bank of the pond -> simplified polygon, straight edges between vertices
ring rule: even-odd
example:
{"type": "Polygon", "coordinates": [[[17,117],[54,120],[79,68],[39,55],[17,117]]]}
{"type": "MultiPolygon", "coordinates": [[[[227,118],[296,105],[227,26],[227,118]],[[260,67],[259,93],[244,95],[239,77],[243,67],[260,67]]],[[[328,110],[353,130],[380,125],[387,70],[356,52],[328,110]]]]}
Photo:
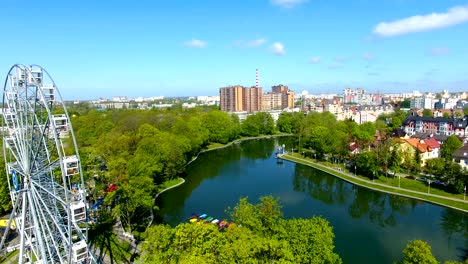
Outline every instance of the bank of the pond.
{"type": "Polygon", "coordinates": [[[188,162],[185,166],[189,166],[188,165],[196,160],[200,154],[210,151],[216,150],[228,147],[234,144],[238,144],[244,141],[251,140],[260,139],[264,139],[280,137],[289,136],[293,136],[293,134],[276,134],[274,135],[263,135],[255,137],[243,137],[227,143],[225,144],[218,143],[214,143],[210,144],[207,148],[200,151],[192,160],[188,162]]]}
{"type": "Polygon", "coordinates": [[[167,181],[162,184],[163,185],[163,189],[156,194],[154,199],[156,199],[158,196],[166,191],[171,190],[169,189],[175,188],[185,183],[185,179],[178,177],[178,178],[173,180],[167,181]]]}
{"type": "MultiPolygon", "coordinates": [[[[178,177],[177,179],[165,182],[161,185],[164,185],[165,188],[164,188],[155,195],[154,200],[156,200],[160,194],[161,194],[169,190],[177,187],[185,183],[185,179],[178,177]]],[[[151,213],[150,220],[147,227],[150,227],[152,224],[154,220],[154,213],[152,208],[150,212],[151,213]]]]}
{"type": "Polygon", "coordinates": [[[285,154],[280,158],[290,161],[312,167],[325,172],[353,184],[376,191],[397,195],[428,202],[453,209],[467,213],[468,213],[468,201],[458,199],[454,198],[431,194],[410,190],[373,182],[366,178],[361,178],[341,171],[328,167],[316,162],[310,161],[312,160],[293,156],[289,154],[285,154]]]}

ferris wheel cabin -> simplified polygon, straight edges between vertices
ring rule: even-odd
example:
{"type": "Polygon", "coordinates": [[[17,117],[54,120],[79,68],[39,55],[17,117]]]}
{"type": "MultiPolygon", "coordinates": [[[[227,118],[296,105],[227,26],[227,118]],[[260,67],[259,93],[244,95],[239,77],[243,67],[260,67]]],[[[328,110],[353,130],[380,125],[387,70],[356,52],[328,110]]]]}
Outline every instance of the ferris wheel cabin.
{"type": "Polygon", "coordinates": [[[72,245],[72,253],[73,263],[80,263],[86,261],[88,258],[88,250],[86,242],[83,240],[80,241],[72,245]]]}
{"type": "Polygon", "coordinates": [[[69,136],[68,123],[67,119],[68,120],[66,115],[62,114],[63,115],[54,115],[53,117],[53,121],[55,125],[56,130],[55,130],[58,134],[59,138],[68,138],[69,136]]]}
{"type": "Polygon", "coordinates": [[[66,173],[67,176],[71,176],[79,173],[78,160],[78,159],[75,154],[72,156],[66,157],[63,162],[65,167],[66,173]]]}

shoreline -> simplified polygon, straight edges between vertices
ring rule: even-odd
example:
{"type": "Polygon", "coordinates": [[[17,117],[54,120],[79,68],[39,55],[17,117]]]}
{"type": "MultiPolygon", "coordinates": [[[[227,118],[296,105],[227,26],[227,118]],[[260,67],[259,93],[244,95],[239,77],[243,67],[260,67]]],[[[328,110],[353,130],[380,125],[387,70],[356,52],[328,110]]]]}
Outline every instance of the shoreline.
{"type": "Polygon", "coordinates": [[[461,212],[468,213],[468,210],[431,200],[426,198],[418,197],[412,195],[407,193],[415,193],[427,197],[433,197],[439,199],[443,199],[463,203],[468,204],[468,201],[462,200],[460,199],[431,194],[405,189],[398,188],[393,186],[386,186],[379,183],[375,183],[351,176],[346,175],[345,172],[338,173],[335,173],[332,168],[327,167],[327,166],[309,161],[299,157],[290,156],[286,154],[281,156],[281,159],[311,167],[317,169],[354,185],[383,193],[400,196],[408,198],[422,201],[430,203],[452,209],[456,210],[461,212]],[[401,192],[396,192],[378,188],[381,186],[390,189],[394,189],[401,192]],[[364,183],[368,185],[362,184],[364,183]]]}
{"type": "Polygon", "coordinates": [[[187,166],[197,159],[199,155],[203,153],[228,147],[234,144],[240,143],[244,141],[251,140],[267,138],[273,138],[287,136],[293,136],[293,134],[277,134],[275,135],[265,135],[254,137],[249,137],[237,139],[235,140],[220,146],[208,149],[204,149],[199,152],[195,157],[184,166],[185,167],[187,166]]]}
{"type": "MultiPolygon", "coordinates": [[[[155,202],[159,195],[169,190],[177,187],[185,183],[185,179],[180,177],[179,178],[183,180],[181,182],[177,184],[166,188],[162,190],[156,194],[153,200],[155,202]]],[[[151,210],[151,214],[149,224],[148,222],[147,228],[149,228],[152,224],[154,219],[154,215],[153,208],[151,210]]]]}
{"type": "MultiPolygon", "coordinates": [[[[236,144],[244,141],[258,139],[267,138],[271,138],[287,136],[292,136],[292,134],[279,134],[275,135],[265,135],[254,137],[240,138],[220,146],[208,149],[204,149],[199,152],[198,153],[191,161],[187,162],[184,166],[184,168],[186,167],[193,162],[198,159],[199,155],[203,153],[228,147],[234,144],[236,144]]],[[[173,186],[171,186],[157,193],[154,198],[155,202],[158,197],[158,196],[164,192],[177,187],[185,183],[185,179],[180,177],[179,178],[183,181],[173,186]]],[[[147,228],[151,226],[154,219],[154,216],[153,209],[151,209],[151,219],[147,227],[147,228]]]]}

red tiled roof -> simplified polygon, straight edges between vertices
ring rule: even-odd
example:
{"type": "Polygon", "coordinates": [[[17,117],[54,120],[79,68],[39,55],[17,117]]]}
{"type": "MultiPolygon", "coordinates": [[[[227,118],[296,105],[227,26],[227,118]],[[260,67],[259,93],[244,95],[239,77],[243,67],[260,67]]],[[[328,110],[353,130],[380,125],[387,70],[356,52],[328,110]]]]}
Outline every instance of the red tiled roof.
{"type": "Polygon", "coordinates": [[[415,148],[419,149],[419,151],[424,152],[431,151],[431,148],[425,143],[421,143],[419,139],[415,138],[409,138],[411,139],[406,139],[406,143],[407,142],[412,146],[415,148]]]}
{"type": "Polygon", "coordinates": [[[430,139],[427,139],[424,141],[429,147],[433,149],[440,148],[441,145],[438,142],[438,141],[433,138],[428,138],[430,139]]]}

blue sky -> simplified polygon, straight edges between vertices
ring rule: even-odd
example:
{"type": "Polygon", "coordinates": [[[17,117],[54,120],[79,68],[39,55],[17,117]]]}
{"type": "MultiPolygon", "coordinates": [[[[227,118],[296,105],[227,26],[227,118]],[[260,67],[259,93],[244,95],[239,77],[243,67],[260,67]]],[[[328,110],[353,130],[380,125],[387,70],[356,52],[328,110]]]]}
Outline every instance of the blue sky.
{"type": "Polygon", "coordinates": [[[267,92],[274,84],[286,84],[296,91],[307,90],[311,93],[336,93],[347,87],[361,87],[370,92],[383,92],[438,91],[445,89],[452,91],[468,91],[468,1],[442,0],[366,0],[344,1],[309,0],[252,0],[248,1],[218,0],[189,1],[185,0],[157,1],[86,1],[1,1],[0,26],[2,36],[0,43],[0,75],[6,76],[8,70],[14,63],[39,64],[46,68],[56,81],[65,99],[91,99],[121,95],[132,97],[143,96],[170,96],[217,95],[220,87],[237,84],[248,86],[255,85],[255,69],[259,68],[260,84],[267,92]]]}

